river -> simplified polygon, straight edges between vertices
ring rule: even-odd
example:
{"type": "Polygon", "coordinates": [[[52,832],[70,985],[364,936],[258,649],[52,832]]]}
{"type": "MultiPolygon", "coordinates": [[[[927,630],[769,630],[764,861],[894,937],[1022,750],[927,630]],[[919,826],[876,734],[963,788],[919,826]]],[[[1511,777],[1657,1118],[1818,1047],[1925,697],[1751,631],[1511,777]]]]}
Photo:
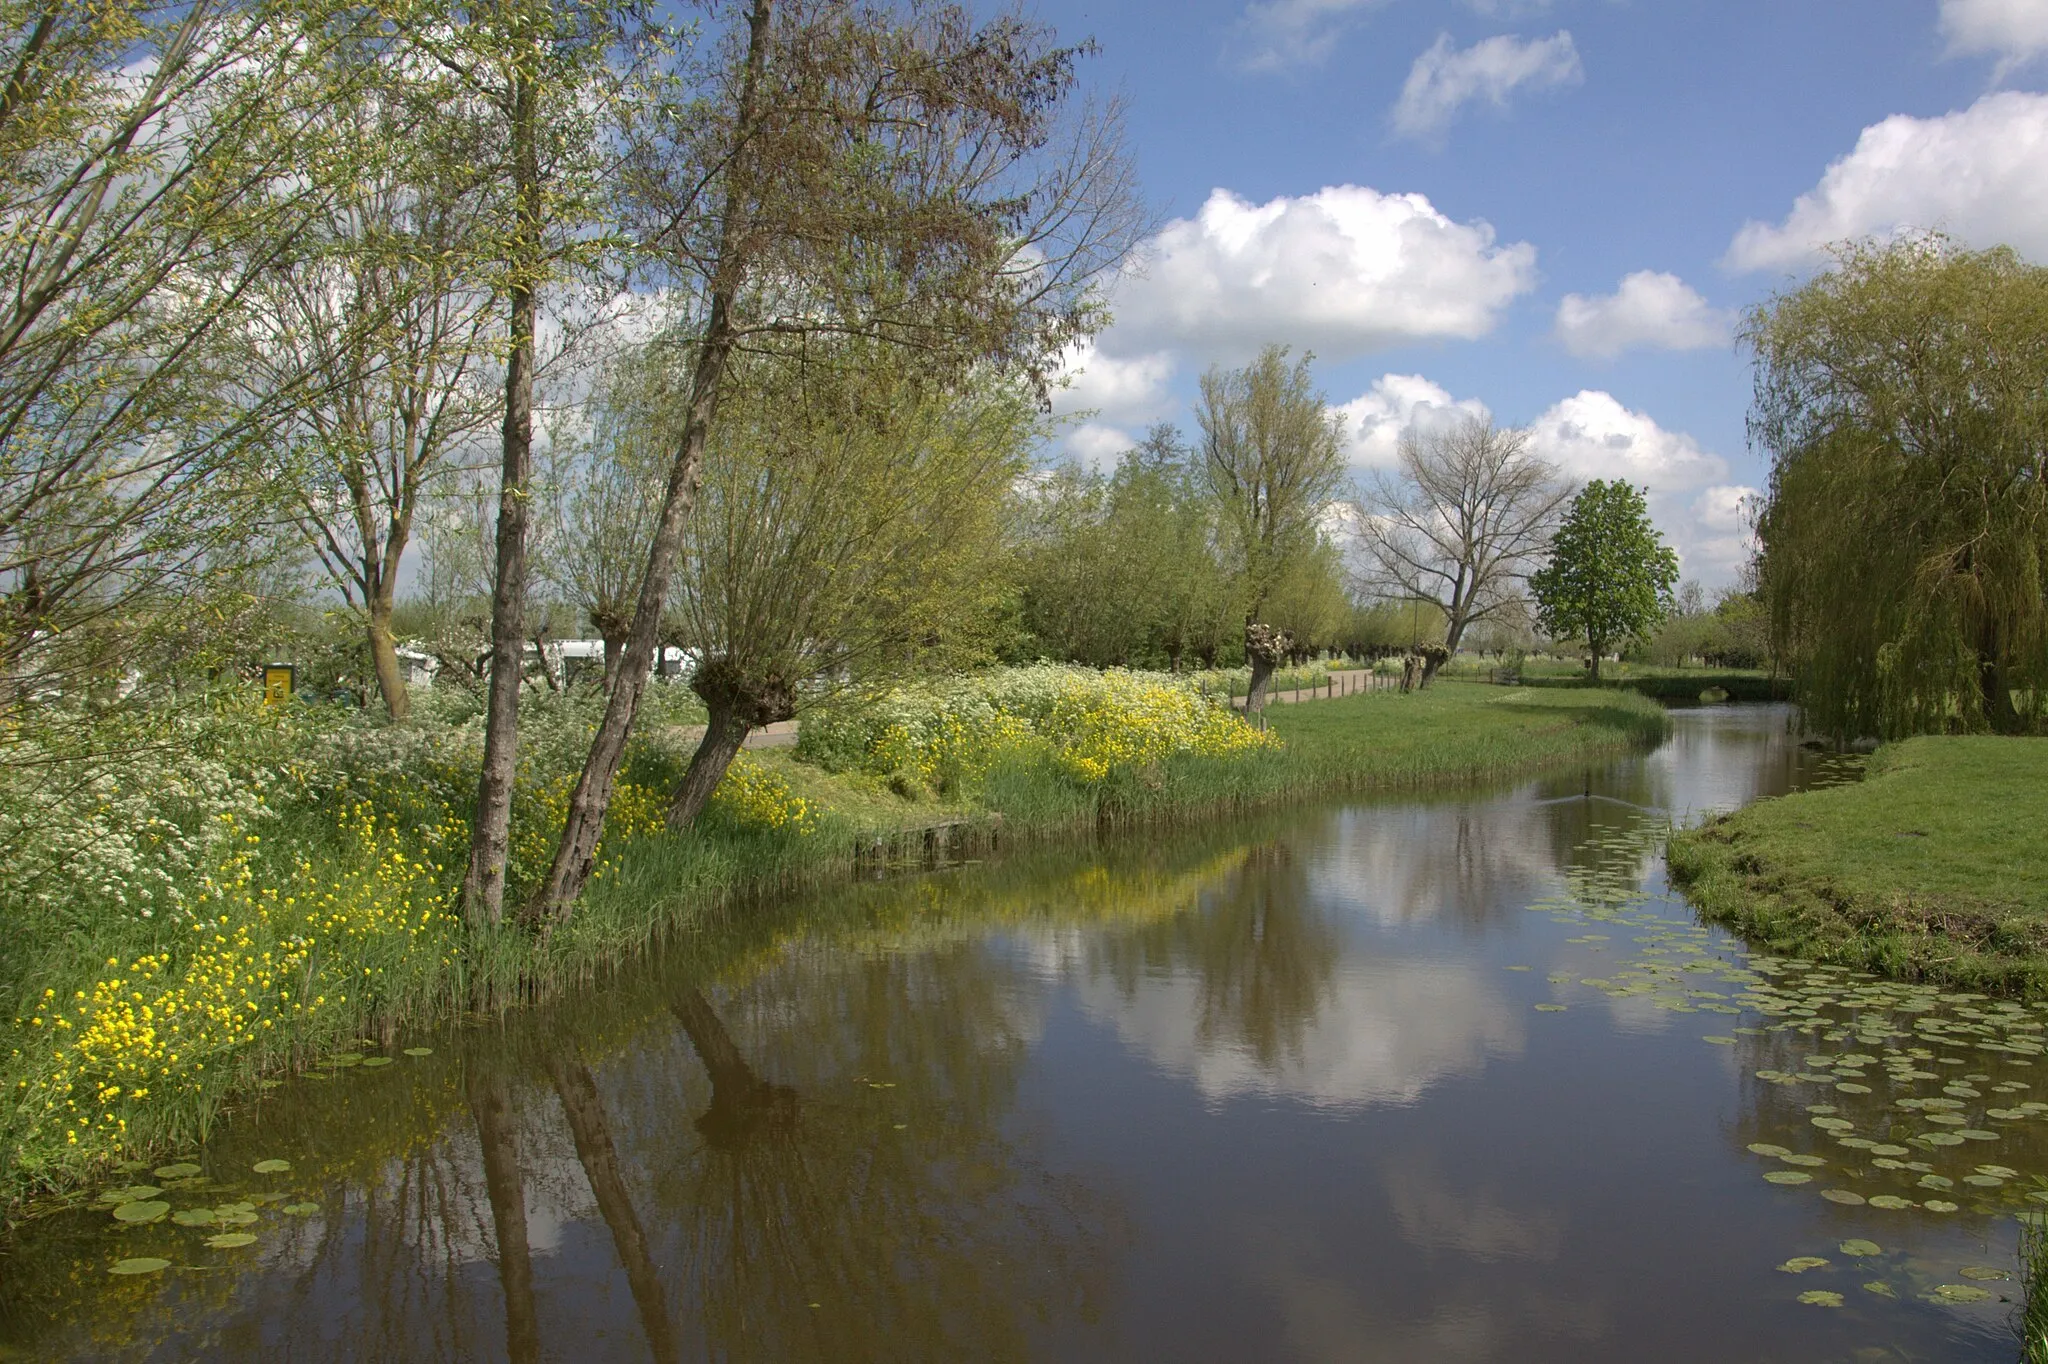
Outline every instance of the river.
{"type": "Polygon", "coordinates": [[[1816,1361],[2011,1360],[2019,1216],[2048,1206],[2048,1065],[2039,1064],[2044,1012],[1752,956],[1665,889],[1658,841],[1665,824],[1848,774],[1800,745],[1785,707],[1681,709],[1662,748],[1593,769],[1443,797],[1317,804],[1265,818],[878,879],[732,913],[641,966],[545,1008],[424,1038],[369,1039],[237,1117],[185,1165],[133,1173],[186,1216],[130,1228],[91,1208],[34,1224],[0,1263],[0,1358],[241,1361],[472,1360],[1816,1361]]]}

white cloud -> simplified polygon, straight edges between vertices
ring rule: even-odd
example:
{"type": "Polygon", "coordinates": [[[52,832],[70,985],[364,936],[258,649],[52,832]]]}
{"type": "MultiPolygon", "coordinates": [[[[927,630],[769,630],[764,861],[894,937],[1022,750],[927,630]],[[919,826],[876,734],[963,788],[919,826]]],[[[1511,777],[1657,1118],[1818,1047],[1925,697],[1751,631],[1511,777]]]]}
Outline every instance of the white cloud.
{"type": "Polygon", "coordinates": [[[2048,53],[2048,0],[1940,0],[1940,28],[1948,40],[1950,53],[1958,55],[1995,55],[2001,58],[1997,75],[2001,79],[2010,68],[2048,53]]]}
{"type": "Polygon", "coordinates": [[[1277,70],[1318,63],[1326,57],[1348,22],[1363,11],[1383,4],[1386,0],[1256,0],[1245,9],[1239,28],[1247,43],[1242,52],[1241,65],[1254,70],[1277,70]]]}
{"type": "Polygon", "coordinates": [[[1127,431],[1101,423],[1087,422],[1068,433],[1065,444],[1066,453],[1089,467],[1099,469],[1112,465],[1123,452],[1136,446],[1137,442],[1127,431]]]}
{"type": "Polygon", "coordinates": [[[1491,414],[1485,404],[1476,399],[1454,399],[1447,389],[1419,375],[1386,374],[1376,381],[1366,393],[1338,407],[1349,440],[1347,454],[1352,465],[1386,469],[1396,463],[1402,437],[1410,432],[1440,430],[1467,416],[1484,418],[1491,414]]]}
{"type": "Polygon", "coordinates": [[[1534,285],[1535,248],[1527,243],[1499,246],[1489,223],[1453,223],[1420,194],[1382,194],[1370,188],[1344,185],[1255,205],[1222,188],[1214,191],[1195,218],[1175,220],[1150,240],[1111,298],[1118,319],[1102,345],[1126,357],[1182,347],[1215,359],[1241,359],[1272,341],[1313,349],[1325,359],[1340,360],[1395,345],[1430,339],[1475,339],[1491,332],[1503,307],[1534,285]]]}
{"type": "Polygon", "coordinates": [[[1737,232],[1724,263],[1736,270],[1791,269],[1815,263],[1829,243],[1871,236],[1888,237],[1915,230],[1940,229],[1975,247],[2006,243],[2039,262],[2048,256],[2048,95],[2007,92],[1986,96],[1968,109],[1923,119],[1898,114],[1864,129],[1852,151],[1829,166],[1816,188],[1799,197],[1787,219],[1776,225],[1752,221],[1737,232]]]}
{"type": "Polygon", "coordinates": [[[1072,345],[1062,357],[1059,384],[1053,399],[1054,412],[1063,416],[1085,412],[1111,422],[1142,423],[1164,415],[1169,401],[1168,386],[1176,366],[1172,355],[1162,352],[1143,353],[1127,360],[1103,354],[1093,340],[1072,345]]]}
{"type": "Polygon", "coordinates": [[[1623,278],[1616,294],[1597,297],[1569,294],[1561,301],[1556,317],[1555,332],[1568,351],[1577,356],[1611,358],[1632,347],[1684,350],[1728,344],[1733,326],[1729,314],[1713,309],[1675,274],[1639,270],[1623,278]]]}
{"type": "Polygon", "coordinates": [[[1630,410],[1605,391],[1587,390],[1553,405],[1530,425],[1532,452],[1560,466],[1567,476],[1578,481],[1621,479],[1645,489],[1652,518],[1680,556],[1683,574],[1713,584],[1731,580],[1748,552],[1739,512],[1741,498],[1752,490],[1730,483],[1728,461],[1701,448],[1691,436],[1662,428],[1648,414],[1630,410]]]}
{"type": "Polygon", "coordinates": [[[1541,91],[1583,82],[1583,68],[1570,32],[1563,30],[1549,38],[1523,40],[1507,34],[1485,39],[1466,49],[1457,49],[1448,33],[1417,58],[1390,117],[1395,131],[1401,136],[1426,140],[1440,136],[1469,104],[1486,103],[1505,111],[1511,95],[1518,90],[1541,91]]]}

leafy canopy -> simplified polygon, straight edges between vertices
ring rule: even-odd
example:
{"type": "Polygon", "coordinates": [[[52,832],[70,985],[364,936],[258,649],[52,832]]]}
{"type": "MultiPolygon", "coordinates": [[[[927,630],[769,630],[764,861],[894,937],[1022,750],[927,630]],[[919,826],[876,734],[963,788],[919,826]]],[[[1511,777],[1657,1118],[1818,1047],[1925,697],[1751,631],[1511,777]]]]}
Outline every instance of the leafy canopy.
{"type": "Polygon", "coordinates": [[[1660,622],[1668,608],[1678,572],[1677,558],[1651,523],[1642,492],[1624,481],[1594,480],[1573,501],[1553,541],[1549,562],[1529,579],[1543,628],[1554,636],[1585,638],[1593,657],[1594,677],[1598,676],[1600,658],[1616,646],[1643,637],[1660,622]]]}

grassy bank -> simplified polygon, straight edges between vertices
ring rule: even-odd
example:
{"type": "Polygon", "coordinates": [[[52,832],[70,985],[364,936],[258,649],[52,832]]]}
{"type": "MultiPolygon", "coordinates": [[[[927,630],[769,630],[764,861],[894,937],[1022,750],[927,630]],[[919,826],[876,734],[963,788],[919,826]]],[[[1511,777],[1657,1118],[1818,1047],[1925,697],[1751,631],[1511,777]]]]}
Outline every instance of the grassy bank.
{"type": "Polygon", "coordinates": [[[2043,837],[2043,811],[2048,809],[2048,743],[2035,739],[1943,737],[1914,739],[1880,749],[1871,759],[1864,782],[1763,801],[1673,837],[1669,853],[1672,874],[1702,911],[1769,951],[1917,979],[2004,992],[2048,992],[2048,838],[2043,837]]]}
{"type": "MultiPolygon", "coordinates": [[[[428,714],[401,728],[229,704],[197,718],[153,749],[111,749],[103,780],[16,817],[57,849],[36,866],[17,861],[0,885],[0,925],[12,945],[0,967],[0,999],[12,1033],[0,1083],[0,1201],[15,1211],[204,1139],[226,1104],[288,1069],[454,1014],[545,999],[632,958],[711,908],[779,887],[845,876],[857,842],[939,822],[1000,823],[1007,841],[1047,838],[1107,824],[1189,819],[1330,793],[1446,784],[1614,754],[1660,737],[1665,721],[1652,702],[1606,691],[1538,692],[1449,684],[1413,696],[1379,693],[1278,709],[1264,735],[1178,681],[1034,669],[807,723],[807,750],[744,754],[698,827],[678,836],[661,828],[662,798],[688,754],[658,722],[629,756],[591,890],[571,923],[549,935],[465,926],[454,903],[478,730],[473,718],[428,714]]],[[[593,709],[562,697],[535,705],[523,728],[514,831],[514,887],[540,874],[593,709]]]]}

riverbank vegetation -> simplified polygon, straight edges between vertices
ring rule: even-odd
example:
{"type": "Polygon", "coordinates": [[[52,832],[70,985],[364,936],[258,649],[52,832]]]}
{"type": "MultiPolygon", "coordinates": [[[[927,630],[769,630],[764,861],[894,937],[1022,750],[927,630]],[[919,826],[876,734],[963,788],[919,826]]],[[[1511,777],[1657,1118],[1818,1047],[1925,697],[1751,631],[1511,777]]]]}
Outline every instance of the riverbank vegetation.
{"type": "Polygon", "coordinates": [[[2048,989],[2048,843],[2041,838],[2042,791],[2048,790],[2048,744],[2032,738],[1920,737],[1884,747],[1871,757],[1864,781],[1763,801],[1674,835],[1668,852],[1673,875],[1700,910],[1768,951],[1965,988],[2032,993],[2048,989]]]}

